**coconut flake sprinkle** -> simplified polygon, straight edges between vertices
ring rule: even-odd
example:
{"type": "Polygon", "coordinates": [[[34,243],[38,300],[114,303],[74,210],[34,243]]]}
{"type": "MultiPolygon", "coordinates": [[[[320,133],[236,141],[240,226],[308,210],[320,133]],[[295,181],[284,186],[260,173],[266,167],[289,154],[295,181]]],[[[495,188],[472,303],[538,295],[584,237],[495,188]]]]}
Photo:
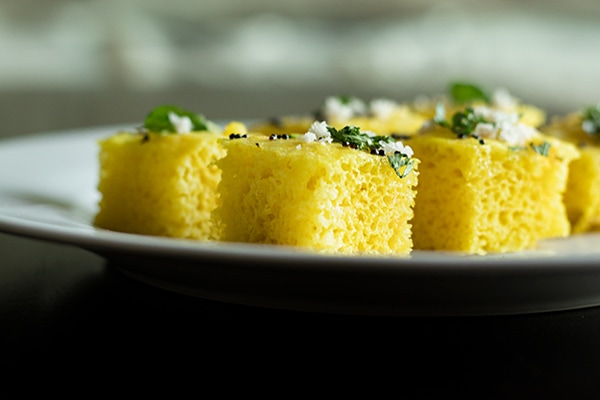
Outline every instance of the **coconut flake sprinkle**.
{"type": "Polygon", "coordinates": [[[371,112],[376,118],[383,119],[389,119],[393,113],[397,106],[396,102],[392,100],[381,98],[383,99],[375,99],[371,101],[369,106],[371,112]]]}
{"type": "Polygon", "coordinates": [[[490,122],[482,122],[476,125],[474,132],[477,137],[494,139],[503,141],[512,146],[522,146],[526,144],[537,135],[537,129],[519,122],[519,115],[516,113],[508,113],[486,107],[474,107],[475,114],[484,118],[490,122]]]}
{"type": "Polygon", "coordinates": [[[397,153],[403,154],[408,157],[412,157],[414,153],[412,148],[408,145],[404,145],[402,142],[398,141],[399,142],[385,142],[381,143],[381,147],[384,151],[386,155],[393,155],[397,153]]]}
{"type": "Polygon", "coordinates": [[[332,96],[325,99],[325,102],[323,112],[326,120],[346,120],[359,115],[364,115],[366,112],[366,106],[364,102],[358,98],[352,97],[348,98],[335,96],[332,96]]]}
{"type": "Polygon", "coordinates": [[[502,141],[512,146],[524,146],[541,135],[535,127],[520,122],[519,114],[515,112],[507,112],[485,106],[480,106],[471,108],[455,113],[449,122],[445,117],[443,105],[436,107],[436,115],[432,121],[422,127],[421,132],[425,132],[431,129],[436,125],[440,125],[450,129],[461,137],[471,136],[479,139],[482,144],[484,143],[483,139],[492,139],[502,141]]]}
{"type": "Polygon", "coordinates": [[[331,134],[328,129],[326,121],[314,121],[309,130],[303,135],[302,140],[305,142],[313,142],[317,141],[323,143],[332,143],[333,139],[331,138],[331,134]]]}
{"type": "Polygon", "coordinates": [[[180,116],[173,112],[169,112],[168,116],[169,120],[175,129],[176,133],[183,134],[192,132],[193,123],[189,117],[185,116],[180,116]]]}
{"type": "Polygon", "coordinates": [[[501,109],[508,110],[515,110],[518,106],[518,102],[516,98],[511,95],[507,89],[503,88],[497,88],[492,95],[492,104],[497,107],[501,109]]]}

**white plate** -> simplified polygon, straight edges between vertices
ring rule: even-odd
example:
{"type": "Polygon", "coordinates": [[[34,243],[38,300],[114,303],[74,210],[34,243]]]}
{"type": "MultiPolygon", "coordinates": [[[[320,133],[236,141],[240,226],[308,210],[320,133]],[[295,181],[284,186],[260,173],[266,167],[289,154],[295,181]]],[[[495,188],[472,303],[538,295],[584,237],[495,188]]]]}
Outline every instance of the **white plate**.
{"type": "Polygon", "coordinates": [[[108,260],[108,265],[146,283],[177,292],[227,302],[295,310],[359,314],[396,315],[485,315],[542,312],[600,305],[600,235],[593,234],[543,242],[538,249],[520,253],[490,256],[470,256],[433,252],[416,252],[410,257],[396,258],[324,256],[277,246],[270,246],[199,242],[119,233],[96,229],[91,223],[99,197],[97,190],[97,139],[114,133],[119,127],[107,126],[0,140],[0,231],[22,236],[77,246],[101,255],[108,260]]]}

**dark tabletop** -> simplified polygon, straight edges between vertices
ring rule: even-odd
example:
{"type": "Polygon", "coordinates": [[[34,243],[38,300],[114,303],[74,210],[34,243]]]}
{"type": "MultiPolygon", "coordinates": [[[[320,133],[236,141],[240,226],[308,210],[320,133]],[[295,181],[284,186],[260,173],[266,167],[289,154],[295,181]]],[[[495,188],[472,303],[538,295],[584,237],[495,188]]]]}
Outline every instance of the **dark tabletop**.
{"type": "Polygon", "coordinates": [[[390,317],[325,314],[271,309],[224,303],[179,294],[153,287],[123,275],[99,256],[78,248],[4,234],[0,234],[0,342],[3,346],[2,365],[17,369],[56,360],[85,368],[105,362],[127,362],[134,368],[149,364],[171,365],[187,360],[216,365],[227,364],[249,372],[266,363],[275,372],[310,362],[310,374],[327,374],[329,370],[382,371],[381,379],[393,377],[393,383],[420,393],[460,393],[470,387],[486,387],[487,398],[536,398],[539,393],[554,395],[564,393],[569,398],[593,394],[600,386],[600,308],[525,315],[468,317],[390,317]],[[422,385],[424,376],[430,385],[422,385]]]}

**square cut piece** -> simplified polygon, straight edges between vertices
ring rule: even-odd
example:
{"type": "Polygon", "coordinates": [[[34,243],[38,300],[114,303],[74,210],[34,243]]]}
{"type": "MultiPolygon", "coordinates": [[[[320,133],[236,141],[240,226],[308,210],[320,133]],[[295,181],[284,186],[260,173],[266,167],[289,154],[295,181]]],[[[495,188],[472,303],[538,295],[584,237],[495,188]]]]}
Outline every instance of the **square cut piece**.
{"type": "Polygon", "coordinates": [[[568,183],[564,198],[568,216],[572,226],[572,233],[577,234],[600,230],[600,146],[589,146],[580,149],[581,157],[572,161],[570,167],[568,183]]]}
{"type": "Polygon", "coordinates": [[[600,140],[598,134],[589,134],[583,130],[583,112],[574,112],[567,115],[556,117],[542,130],[548,134],[577,145],[582,157],[571,161],[567,189],[564,196],[564,200],[567,210],[568,217],[572,225],[572,233],[576,234],[600,230],[600,140]]]}
{"type": "Polygon", "coordinates": [[[402,179],[398,176],[385,156],[374,155],[335,143],[304,142],[299,139],[270,140],[262,134],[245,138],[222,141],[228,154],[216,163],[222,171],[222,179],[219,185],[220,204],[213,213],[214,224],[219,228],[221,240],[225,241],[283,245],[299,247],[320,253],[335,254],[408,255],[412,248],[411,228],[409,222],[412,218],[418,173],[417,166],[402,179]]]}
{"type": "Polygon", "coordinates": [[[413,222],[413,237],[415,250],[439,250],[478,254],[511,252],[532,248],[541,239],[568,236],[571,230],[562,198],[566,187],[569,161],[578,156],[576,148],[569,144],[549,138],[542,139],[550,144],[547,155],[538,154],[531,146],[515,147],[494,139],[486,139],[483,144],[474,137],[458,138],[456,134],[443,127],[437,127],[406,142],[420,158],[420,175],[413,222]]]}
{"type": "Polygon", "coordinates": [[[210,213],[217,205],[217,185],[220,178],[220,169],[210,164],[225,153],[217,141],[223,137],[220,133],[206,132],[194,132],[186,134],[167,134],[149,133],[145,135],[127,132],[121,132],[99,141],[100,149],[99,159],[100,171],[98,187],[101,197],[94,223],[100,228],[129,233],[192,239],[209,239],[211,235],[210,213]]]}

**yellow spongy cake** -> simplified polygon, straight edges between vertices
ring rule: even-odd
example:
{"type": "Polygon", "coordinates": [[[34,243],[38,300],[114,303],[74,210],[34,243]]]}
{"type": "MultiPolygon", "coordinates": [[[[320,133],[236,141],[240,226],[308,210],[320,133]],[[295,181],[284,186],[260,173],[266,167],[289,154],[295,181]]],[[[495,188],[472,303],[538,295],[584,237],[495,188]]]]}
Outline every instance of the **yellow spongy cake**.
{"type": "Polygon", "coordinates": [[[479,121],[484,124],[469,134],[460,134],[460,125],[435,125],[425,132],[405,141],[421,159],[418,191],[412,224],[415,250],[443,250],[477,254],[509,252],[532,248],[540,239],[566,236],[571,232],[562,197],[566,186],[569,162],[579,155],[575,147],[552,138],[545,137],[530,127],[517,124],[510,136],[508,124],[499,129],[492,121],[479,121]],[[506,143],[519,132],[526,132],[525,139],[520,143],[506,143]]]}
{"type": "Polygon", "coordinates": [[[102,228],[124,232],[182,238],[207,239],[210,235],[210,213],[216,206],[217,200],[216,188],[221,175],[219,169],[210,163],[225,154],[217,140],[223,137],[220,133],[204,132],[195,132],[184,134],[134,133],[122,132],[100,141],[100,175],[98,189],[101,195],[98,212],[95,219],[95,225],[102,228]]]}
{"type": "Polygon", "coordinates": [[[296,133],[306,133],[315,120],[325,121],[331,126],[340,129],[346,126],[358,126],[364,131],[371,131],[381,135],[411,135],[418,131],[427,120],[427,116],[417,112],[407,105],[391,100],[382,98],[374,99],[367,103],[354,97],[329,96],[315,116],[284,116],[280,118],[275,118],[265,122],[258,123],[251,127],[251,131],[269,134],[296,133]]]}
{"type": "Polygon", "coordinates": [[[582,157],[571,161],[568,183],[564,198],[569,219],[572,225],[572,233],[582,233],[592,230],[597,230],[600,226],[600,143],[599,132],[593,132],[598,129],[591,126],[588,133],[583,129],[584,111],[571,113],[565,116],[557,116],[546,126],[541,129],[546,133],[568,141],[578,146],[582,157]]]}
{"type": "Polygon", "coordinates": [[[222,171],[222,179],[219,185],[220,205],[213,213],[213,222],[219,227],[220,239],[224,241],[244,242],[296,246],[324,253],[347,254],[402,255],[409,254],[412,248],[411,229],[409,221],[412,217],[417,179],[417,160],[413,159],[410,165],[399,168],[393,167],[388,157],[373,154],[336,143],[309,141],[302,135],[287,139],[283,136],[252,136],[222,141],[228,154],[216,163],[222,171]]]}

